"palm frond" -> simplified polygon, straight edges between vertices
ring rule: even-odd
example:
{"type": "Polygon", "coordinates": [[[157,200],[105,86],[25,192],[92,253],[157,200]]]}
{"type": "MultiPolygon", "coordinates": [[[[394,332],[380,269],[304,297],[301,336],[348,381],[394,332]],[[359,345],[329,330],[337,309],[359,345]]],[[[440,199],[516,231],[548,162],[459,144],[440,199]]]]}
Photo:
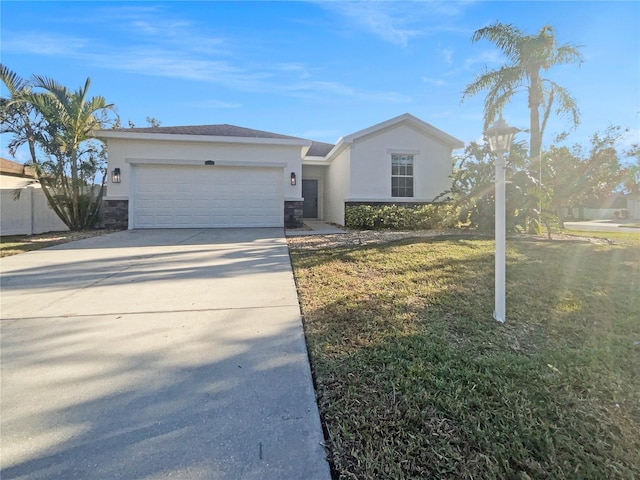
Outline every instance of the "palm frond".
{"type": "Polygon", "coordinates": [[[558,100],[557,108],[555,109],[555,113],[560,116],[568,115],[574,128],[580,124],[580,111],[576,99],[570,95],[567,89],[546,78],[545,83],[549,84],[554,95],[558,100]]]}
{"type": "Polygon", "coordinates": [[[30,86],[28,81],[19,76],[18,74],[9,69],[6,65],[0,63],[0,78],[5,85],[7,89],[11,96],[14,96],[25,90],[28,90],[30,86]]]}
{"type": "Polygon", "coordinates": [[[574,46],[567,44],[565,44],[558,47],[555,51],[550,66],[565,64],[576,64],[580,65],[583,63],[584,59],[581,53],[578,49],[581,46],[574,46]]]}
{"type": "Polygon", "coordinates": [[[494,44],[504,53],[506,57],[513,61],[517,60],[519,54],[518,49],[518,39],[523,36],[522,32],[517,28],[510,24],[504,24],[497,22],[489,26],[484,27],[475,31],[472,37],[472,42],[476,42],[483,39],[487,40],[494,44]]]}

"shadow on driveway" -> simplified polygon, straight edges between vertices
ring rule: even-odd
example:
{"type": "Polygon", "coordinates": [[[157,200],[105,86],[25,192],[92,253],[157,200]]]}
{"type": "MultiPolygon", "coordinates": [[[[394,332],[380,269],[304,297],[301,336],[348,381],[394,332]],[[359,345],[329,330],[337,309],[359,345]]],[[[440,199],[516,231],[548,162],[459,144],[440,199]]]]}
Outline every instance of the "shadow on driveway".
{"type": "MultiPolygon", "coordinates": [[[[214,233],[205,231],[185,243],[162,242],[162,234],[153,232],[150,245],[143,245],[138,232],[118,232],[110,245],[107,236],[17,256],[3,275],[2,358],[2,479],[144,479],[176,478],[193,479],[330,479],[329,475],[295,291],[284,239],[266,232],[239,233],[239,242],[211,240],[214,233]],[[134,240],[135,247],[126,243],[127,234],[134,240]],[[7,318],[5,314],[5,294],[9,301],[7,318]]],[[[168,232],[171,239],[185,238],[190,232],[168,232]]]]}

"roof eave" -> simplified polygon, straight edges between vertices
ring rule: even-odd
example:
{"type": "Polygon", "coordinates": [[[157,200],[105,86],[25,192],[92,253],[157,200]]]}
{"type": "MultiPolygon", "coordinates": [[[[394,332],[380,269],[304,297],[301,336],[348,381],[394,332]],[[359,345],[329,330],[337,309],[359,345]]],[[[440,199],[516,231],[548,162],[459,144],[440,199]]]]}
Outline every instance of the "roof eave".
{"type": "Polygon", "coordinates": [[[346,143],[351,143],[357,139],[403,122],[408,122],[428,134],[436,138],[455,149],[464,148],[464,142],[454,137],[426,122],[408,113],[401,115],[343,137],[342,141],[346,143]]]}
{"type": "Polygon", "coordinates": [[[93,131],[93,136],[100,139],[110,139],[133,140],[141,141],[145,140],[162,141],[173,141],[207,143],[228,143],[249,144],[272,145],[310,146],[312,141],[303,139],[253,137],[219,136],[181,134],[166,134],[150,133],[130,132],[103,130],[93,131]]]}
{"type": "Polygon", "coordinates": [[[327,166],[331,163],[327,160],[327,157],[321,156],[304,156],[302,159],[302,164],[305,165],[322,165],[327,166]]]}

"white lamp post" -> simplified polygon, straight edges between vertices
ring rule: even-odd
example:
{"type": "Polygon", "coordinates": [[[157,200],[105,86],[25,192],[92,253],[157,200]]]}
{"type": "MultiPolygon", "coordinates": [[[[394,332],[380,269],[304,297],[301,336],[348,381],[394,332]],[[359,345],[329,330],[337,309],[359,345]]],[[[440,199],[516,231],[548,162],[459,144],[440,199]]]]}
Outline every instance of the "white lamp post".
{"type": "Polygon", "coordinates": [[[506,273],[505,265],[506,245],[506,194],[505,173],[506,167],[504,154],[509,152],[514,135],[519,131],[516,127],[509,127],[500,114],[499,119],[484,133],[489,142],[492,153],[496,154],[495,169],[495,308],[493,316],[498,322],[505,323],[506,302],[505,297],[506,273]]]}

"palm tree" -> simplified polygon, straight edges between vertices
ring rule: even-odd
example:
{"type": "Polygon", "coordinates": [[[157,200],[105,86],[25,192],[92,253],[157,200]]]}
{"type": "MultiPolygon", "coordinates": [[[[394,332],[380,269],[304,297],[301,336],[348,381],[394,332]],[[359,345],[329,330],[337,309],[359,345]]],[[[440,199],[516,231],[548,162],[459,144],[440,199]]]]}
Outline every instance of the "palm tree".
{"type": "Polygon", "coordinates": [[[573,63],[582,64],[582,56],[577,47],[567,44],[557,45],[552,26],[544,25],[536,35],[526,35],[514,26],[497,23],[477,30],[472,37],[473,42],[485,39],[495,44],[502,51],[508,63],[496,70],[489,71],[486,67],[463,92],[463,100],[484,90],[488,90],[484,105],[484,129],[488,127],[502,111],[505,105],[509,103],[513,95],[524,89],[528,95],[528,107],[530,111],[530,158],[538,158],[541,150],[542,138],[549,116],[556,101],[555,113],[560,115],[569,114],[574,127],[579,124],[579,112],[576,101],[565,88],[542,76],[542,73],[557,65],[573,63]],[[541,106],[543,108],[541,120],[540,115],[541,106]]]}
{"type": "Polygon", "coordinates": [[[42,140],[41,133],[45,127],[46,121],[26,99],[32,92],[32,85],[29,80],[24,79],[4,65],[0,65],[0,79],[4,84],[9,94],[7,98],[0,98],[0,133],[9,133],[14,135],[7,145],[9,151],[13,156],[22,145],[26,145],[31,158],[30,162],[33,167],[35,178],[40,184],[50,206],[58,216],[68,225],[66,213],[55,200],[56,194],[47,184],[48,175],[44,174],[42,164],[38,159],[37,146],[42,140]]]}
{"type": "Polygon", "coordinates": [[[33,76],[33,86],[43,90],[29,94],[26,98],[47,121],[46,136],[47,152],[58,158],[59,185],[64,192],[64,201],[68,215],[68,225],[70,229],[80,229],[88,226],[98,213],[104,185],[105,174],[103,173],[100,192],[96,199],[93,187],[87,180],[95,170],[95,153],[89,149],[81,149],[84,143],[92,138],[92,132],[106,124],[106,111],[113,110],[113,105],[107,103],[104,97],[96,96],[88,99],[88,92],[91,82],[88,77],[85,84],[74,92],[70,92],[66,87],[49,78],[38,76],[33,76]]]}
{"type": "Polygon", "coordinates": [[[20,145],[28,144],[34,168],[50,205],[66,225],[73,231],[91,226],[97,218],[105,182],[104,155],[97,144],[90,142],[93,131],[107,125],[107,112],[114,109],[101,95],[88,99],[89,78],[83,86],[73,92],[55,81],[46,77],[34,76],[27,82],[3,65],[0,69],[0,77],[8,89],[10,97],[2,100],[0,107],[2,131],[15,134],[10,149],[16,150],[20,145]],[[95,191],[98,173],[102,173],[99,192],[95,191]]]}

